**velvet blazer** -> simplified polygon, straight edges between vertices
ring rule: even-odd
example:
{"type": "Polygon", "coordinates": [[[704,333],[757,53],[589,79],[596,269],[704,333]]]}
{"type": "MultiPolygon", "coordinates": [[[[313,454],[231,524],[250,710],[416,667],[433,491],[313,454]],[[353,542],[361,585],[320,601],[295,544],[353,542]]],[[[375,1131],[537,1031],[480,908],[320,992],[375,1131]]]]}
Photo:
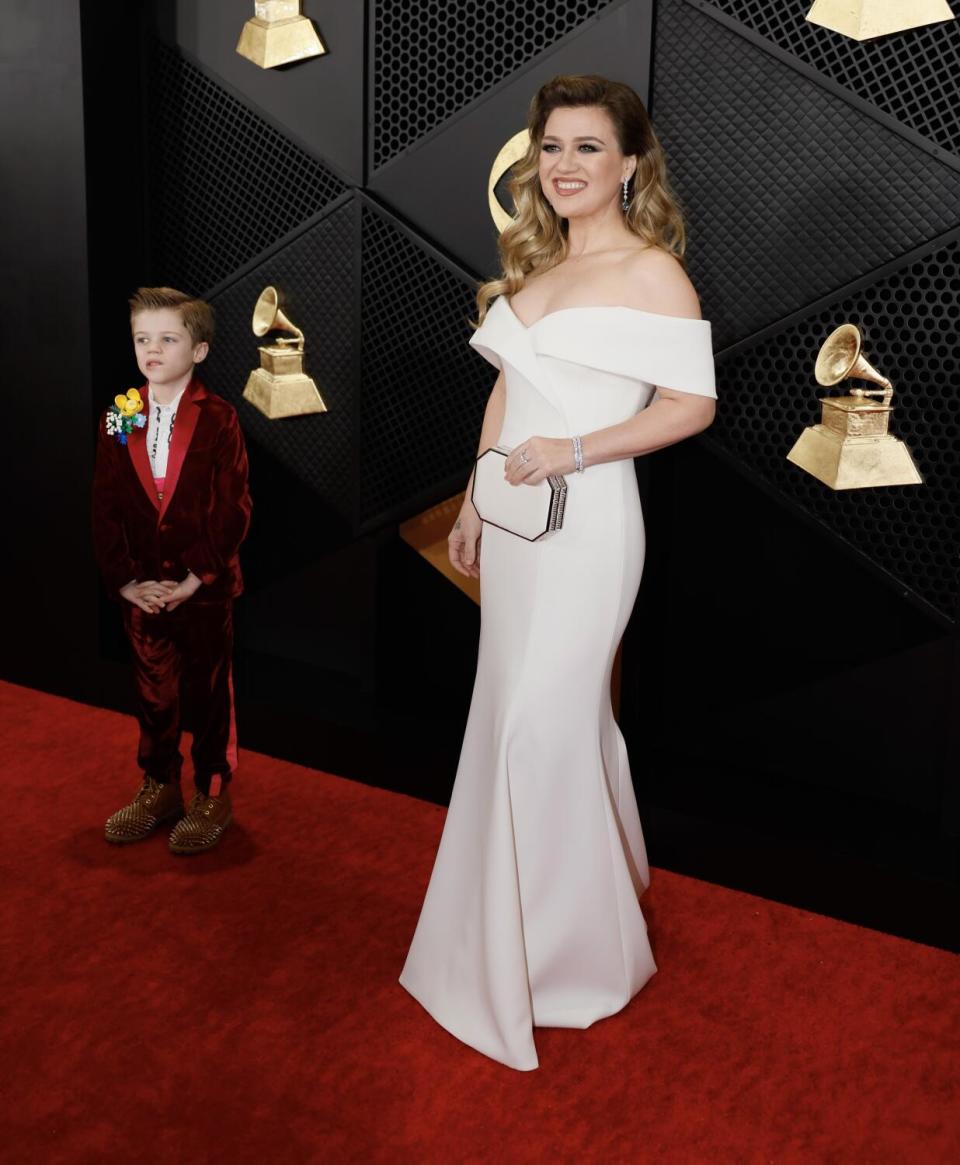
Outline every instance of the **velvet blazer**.
{"type": "MultiPolygon", "coordinates": [[[[106,431],[105,416],[100,421],[93,491],[93,528],[95,555],[112,599],[131,580],[182,580],[191,570],[204,584],[190,602],[223,600],[237,596],[243,588],[238,551],[248,529],[251,510],[246,449],[235,409],[224,399],[208,391],[194,378],[181,397],[172,434],[163,493],[158,495],[152,474],[146,442],[146,427],[132,430],[125,445],[106,431]]],[[[144,416],[149,414],[149,393],[146,385],[139,390],[145,403],[144,416]]]]}

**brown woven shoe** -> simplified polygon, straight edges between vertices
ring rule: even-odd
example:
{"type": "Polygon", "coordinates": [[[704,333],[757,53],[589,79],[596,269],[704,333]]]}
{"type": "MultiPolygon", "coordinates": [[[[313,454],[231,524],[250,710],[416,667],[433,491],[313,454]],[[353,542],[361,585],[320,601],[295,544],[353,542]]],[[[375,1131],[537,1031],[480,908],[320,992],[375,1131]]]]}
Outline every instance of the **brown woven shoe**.
{"type": "Polygon", "coordinates": [[[175,854],[193,854],[208,850],[218,843],[232,819],[232,806],[228,789],[224,786],[219,796],[211,796],[198,791],[191,800],[185,816],[176,825],[170,835],[169,848],[175,854]]]}
{"type": "Polygon", "coordinates": [[[146,775],[133,802],[113,814],[107,821],[105,827],[105,841],[116,844],[128,844],[142,840],[147,837],[160,825],[182,815],[184,810],[180,781],[161,783],[146,775]]]}

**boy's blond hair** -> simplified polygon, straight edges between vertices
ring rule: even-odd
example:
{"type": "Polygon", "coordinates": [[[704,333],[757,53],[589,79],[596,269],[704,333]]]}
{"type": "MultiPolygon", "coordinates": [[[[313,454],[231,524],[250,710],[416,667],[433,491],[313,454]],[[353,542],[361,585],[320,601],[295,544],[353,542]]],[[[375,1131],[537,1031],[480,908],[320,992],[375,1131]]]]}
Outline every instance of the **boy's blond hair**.
{"type": "Polygon", "coordinates": [[[214,319],[212,306],[201,299],[192,297],[176,289],[165,287],[139,287],[129,301],[131,326],[136,315],[143,311],[171,308],[178,310],[182,320],[195,345],[204,342],[208,344],[212,342],[214,331],[214,319]]]}

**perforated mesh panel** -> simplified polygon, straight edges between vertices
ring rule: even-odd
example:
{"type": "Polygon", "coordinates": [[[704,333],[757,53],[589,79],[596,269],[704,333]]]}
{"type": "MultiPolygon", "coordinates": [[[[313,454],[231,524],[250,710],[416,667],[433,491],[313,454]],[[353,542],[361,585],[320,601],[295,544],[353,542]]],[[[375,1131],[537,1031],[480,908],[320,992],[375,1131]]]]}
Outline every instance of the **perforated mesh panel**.
{"type": "MultiPolygon", "coordinates": [[[[720,351],[821,299],[957,227],[960,185],[956,171],[685,0],[662,0],[658,7],[654,116],[691,229],[689,266],[720,351]]],[[[706,439],[731,451],[747,472],[760,475],[951,618],[956,614],[958,480],[950,450],[956,445],[958,381],[952,308],[959,290],[955,245],[744,351],[720,363],[718,419],[706,439]],[[784,459],[804,427],[820,419],[812,365],[824,337],[845,319],[863,325],[868,356],[899,387],[891,429],[907,441],[927,482],[924,486],[833,492],[784,459]]],[[[773,23],[775,5],[752,5],[773,23]]]]}
{"type": "Polygon", "coordinates": [[[960,21],[939,23],[881,38],[858,42],[805,20],[811,2],[773,3],[768,0],[714,0],[714,7],[735,18],[894,117],[954,153],[960,153],[960,104],[957,100],[956,76],[960,73],[960,21]]]}
{"type": "Polygon", "coordinates": [[[203,374],[215,390],[235,404],[248,439],[261,443],[344,518],[352,519],[353,478],[352,449],[355,400],[355,258],[357,238],[355,207],[352,201],[336,209],[214,299],[218,332],[203,374]],[[259,364],[258,341],[251,331],[252,310],[261,291],[269,284],[281,289],[283,308],[306,335],[305,371],[316,381],[329,412],[270,421],[241,397],[249,372],[259,364]]]}
{"type": "Polygon", "coordinates": [[[540,0],[519,4],[504,0],[459,0],[455,5],[441,0],[410,0],[402,4],[385,0],[373,0],[374,72],[373,107],[373,165],[380,166],[551,45],[576,26],[608,6],[611,0],[540,0]]]}
{"type": "MultiPolygon", "coordinates": [[[[960,488],[956,452],[960,438],[960,365],[955,306],[960,296],[960,244],[954,243],[860,293],[810,317],[718,367],[718,389],[721,405],[710,439],[719,442],[951,618],[956,616],[960,541],[960,488]],[[825,394],[813,378],[813,364],[823,340],[841,321],[857,323],[864,336],[864,352],[877,369],[892,380],[895,390],[891,430],[907,443],[925,480],[925,485],[835,492],[784,459],[803,428],[820,420],[817,396],[825,394]]],[[[848,381],[829,394],[839,395],[857,382],[848,381]]]]}
{"type": "Polygon", "coordinates": [[[663,0],[658,7],[653,118],[667,154],[671,175],[686,210],[690,227],[689,267],[713,326],[715,346],[723,349],[954,227],[960,202],[960,175],[759,47],[682,0],[663,0]]]}
{"type": "Polygon", "coordinates": [[[334,174],[284,137],[161,41],[153,42],[146,99],[151,135],[147,152],[152,162],[148,206],[152,249],[150,282],[169,284],[197,294],[204,293],[347,190],[334,174]]]}
{"type": "Polygon", "coordinates": [[[362,477],[359,490],[361,519],[369,520],[400,507],[460,472],[464,482],[475,452],[485,404],[495,376],[490,366],[467,345],[472,332],[467,320],[475,314],[474,287],[414,243],[407,235],[371,208],[363,206],[362,357],[363,397],[361,413],[362,477]]]}

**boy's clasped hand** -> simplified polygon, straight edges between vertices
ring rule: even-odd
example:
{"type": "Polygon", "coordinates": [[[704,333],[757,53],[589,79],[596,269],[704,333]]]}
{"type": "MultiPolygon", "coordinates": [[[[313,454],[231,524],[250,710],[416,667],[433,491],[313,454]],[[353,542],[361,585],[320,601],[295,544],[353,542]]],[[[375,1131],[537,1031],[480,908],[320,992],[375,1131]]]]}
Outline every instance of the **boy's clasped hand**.
{"type": "Polygon", "coordinates": [[[122,597],[147,613],[154,614],[163,610],[172,611],[195,593],[201,584],[201,579],[189,572],[183,581],[165,580],[157,581],[151,580],[140,582],[132,581],[121,588],[119,593],[122,597]]]}

